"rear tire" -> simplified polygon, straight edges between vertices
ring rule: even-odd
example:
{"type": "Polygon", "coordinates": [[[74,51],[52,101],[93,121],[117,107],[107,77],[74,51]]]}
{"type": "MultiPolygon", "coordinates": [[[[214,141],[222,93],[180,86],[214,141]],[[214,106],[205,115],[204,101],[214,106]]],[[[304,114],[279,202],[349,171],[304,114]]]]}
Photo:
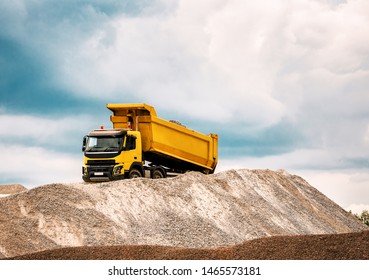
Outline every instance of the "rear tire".
{"type": "Polygon", "coordinates": [[[154,170],[153,173],[152,178],[155,179],[160,179],[164,178],[164,174],[158,169],[154,170]]]}
{"type": "Polygon", "coordinates": [[[143,177],[141,173],[138,169],[133,168],[129,173],[128,178],[130,179],[134,178],[138,178],[143,177]]]}

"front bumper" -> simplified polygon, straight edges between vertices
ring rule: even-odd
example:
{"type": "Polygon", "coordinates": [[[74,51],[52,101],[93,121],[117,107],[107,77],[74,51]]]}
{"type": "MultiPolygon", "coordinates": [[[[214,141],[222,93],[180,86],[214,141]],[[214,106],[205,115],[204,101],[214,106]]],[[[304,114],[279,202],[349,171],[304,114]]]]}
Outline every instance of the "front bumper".
{"type": "Polygon", "coordinates": [[[117,165],[119,164],[94,164],[94,162],[93,161],[91,165],[87,165],[82,167],[82,176],[83,180],[87,182],[96,181],[108,181],[122,179],[124,178],[124,172],[122,175],[121,173],[123,170],[123,164],[117,165]]]}

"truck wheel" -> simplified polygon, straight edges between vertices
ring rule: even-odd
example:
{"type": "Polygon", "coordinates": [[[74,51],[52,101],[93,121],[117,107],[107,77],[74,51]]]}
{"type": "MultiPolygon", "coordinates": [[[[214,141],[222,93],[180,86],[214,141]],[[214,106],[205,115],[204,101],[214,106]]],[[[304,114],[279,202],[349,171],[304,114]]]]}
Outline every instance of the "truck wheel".
{"type": "Polygon", "coordinates": [[[142,175],[140,171],[134,168],[129,172],[129,176],[127,176],[131,179],[134,178],[138,178],[142,177],[142,175]]]}
{"type": "Polygon", "coordinates": [[[164,178],[164,174],[158,169],[154,170],[153,173],[152,178],[155,179],[159,179],[164,178]]]}

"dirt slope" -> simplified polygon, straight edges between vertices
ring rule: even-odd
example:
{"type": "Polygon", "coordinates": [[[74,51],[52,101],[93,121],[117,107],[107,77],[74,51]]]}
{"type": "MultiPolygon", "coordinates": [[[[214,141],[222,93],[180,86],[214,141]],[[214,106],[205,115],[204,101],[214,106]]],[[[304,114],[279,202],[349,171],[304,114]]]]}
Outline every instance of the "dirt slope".
{"type": "Polygon", "coordinates": [[[28,190],[23,186],[19,184],[0,184],[0,197],[4,195],[4,196],[6,195],[18,193],[24,191],[28,190]]]}
{"type": "Polygon", "coordinates": [[[298,176],[291,175],[283,171],[257,170],[232,170],[212,175],[204,175],[192,172],[174,178],[158,180],[139,179],[93,184],[80,183],[72,184],[55,184],[43,186],[0,199],[0,257],[9,257],[64,247],[120,245],[148,245],[177,246],[199,248],[223,247],[262,237],[281,235],[291,235],[345,233],[366,230],[365,226],[298,176]]]}

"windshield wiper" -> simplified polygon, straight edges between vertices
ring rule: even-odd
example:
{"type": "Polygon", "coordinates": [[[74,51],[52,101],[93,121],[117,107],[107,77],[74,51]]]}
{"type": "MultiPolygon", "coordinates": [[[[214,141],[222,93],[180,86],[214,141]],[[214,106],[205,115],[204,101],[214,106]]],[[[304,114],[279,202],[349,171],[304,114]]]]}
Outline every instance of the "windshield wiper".
{"type": "Polygon", "coordinates": [[[118,147],[108,147],[103,150],[104,151],[118,151],[118,147]]]}
{"type": "Polygon", "coordinates": [[[101,149],[105,148],[100,146],[94,146],[96,147],[92,147],[88,149],[85,150],[88,152],[94,152],[101,151],[101,149]]]}

